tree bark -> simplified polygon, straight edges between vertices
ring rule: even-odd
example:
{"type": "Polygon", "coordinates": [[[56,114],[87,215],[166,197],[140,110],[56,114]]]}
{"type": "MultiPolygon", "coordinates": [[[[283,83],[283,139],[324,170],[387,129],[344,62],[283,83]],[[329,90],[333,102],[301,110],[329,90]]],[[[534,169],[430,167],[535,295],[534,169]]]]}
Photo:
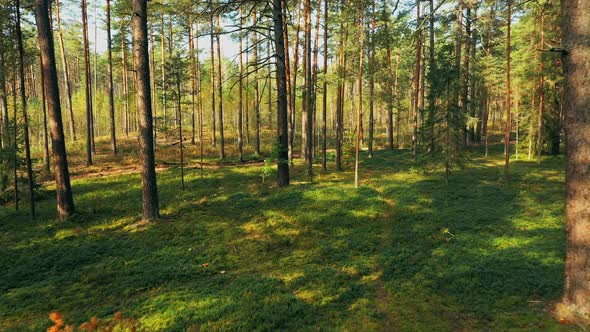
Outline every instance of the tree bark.
{"type": "MultiPolygon", "coordinates": [[[[41,92],[42,99],[41,101],[42,105],[43,121],[43,167],[44,171],[48,174],[50,173],[50,165],[49,140],[48,127],[47,123],[46,94],[44,72],[42,68],[40,68],[41,92]]],[[[42,62],[41,53],[39,53],[39,62],[41,67],[42,62]]]]}
{"type": "Polygon", "coordinates": [[[277,118],[277,143],[279,148],[277,161],[278,177],[278,186],[288,186],[290,181],[289,171],[288,148],[288,120],[287,91],[287,80],[286,73],[285,52],[282,10],[282,0],[272,0],[273,10],[274,35],[276,59],[276,78],[278,115],[277,118]]]}
{"type": "Polygon", "coordinates": [[[92,110],[92,93],[89,51],[88,33],[87,14],[87,5],[86,0],[82,0],[81,2],[83,33],[84,54],[85,76],[85,93],[86,115],[86,127],[87,131],[86,148],[86,165],[88,166],[92,165],[92,145],[93,127],[92,123],[93,119],[92,110]]]}
{"type": "Polygon", "coordinates": [[[142,162],[142,191],[143,213],[143,220],[148,221],[152,221],[159,218],[159,204],[156,178],[154,153],[153,144],[153,124],[152,119],[149,66],[147,22],[147,0],[133,0],[133,16],[132,20],[133,32],[133,57],[134,67],[137,74],[137,102],[140,119],[139,142],[140,151],[142,162]]]}
{"type": "Polygon", "coordinates": [[[69,176],[67,156],[63,128],[56,66],[53,39],[48,12],[48,0],[35,0],[35,12],[39,46],[41,54],[42,64],[42,69],[44,73],[44,80],[47,97],[48,110],[52,145],[52,153],[53,167],[55,175],[57,200],[57,211],[59,220],[64,220],[71,216],[75,210],[72,194],[69,176]]]}
{"type": "Polygon", "coordinates": [[[567,235],[566,275],[563,303],[589,317],[590,313],[590,61],[590,42],[588,38],[590,31],[590,2],[579,0],[562,0],[562,18],[563,46],[566,52],[562,57],[565,77],[564,98],[564,105],[566,132],[567,136],[566,203],[567,235]]]}

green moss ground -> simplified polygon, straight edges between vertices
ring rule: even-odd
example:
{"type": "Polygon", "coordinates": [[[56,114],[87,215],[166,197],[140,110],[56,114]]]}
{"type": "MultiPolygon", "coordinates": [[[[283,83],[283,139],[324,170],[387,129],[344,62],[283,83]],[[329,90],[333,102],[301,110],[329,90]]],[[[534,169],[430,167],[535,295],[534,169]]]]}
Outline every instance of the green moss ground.
{"type": "MultiPolygon", "coordinates": [[[[317,172],[315,183],[309,184],[299,163],[295,166],[292,186],[278,189],[272,182],[261,186],[261,164],[205,168],[203,180],[190,159],[185,191],[180,191],[179,170],[173,165],[157,173],[163,220],[147,225],[138,223],[141,204],[140,177],[132,171],[99,176],[88,173],[131,168],[137,162],[131,157],[103,158],[101,169],[73,168],[73,187],[78,213],[70,222],[56,223],[52,185],[40,196],[38,221],[30,222],[25,211],[15,213],[12,206],[0,207],[0,331],[43,330],[51,325],[47,317],[52,310],[63,313],[67,323],[78,324],[93,316],[109,318],[117,311],[139,321],[144,330],[183,330],[193,328],[205,330],[391,330],[409,331],[512,330],[565,330],[549,312],[562,291],[565,244],[564,221],[564,164],[562,158],[546,159],[541,165],[524,161],[512,163],[512,185],[504,187],[499,147],[487,161],[479,157],[480,150],[473,150],[466,169],[453,171],[447,187],[441,169],[423,161],[416,166],[406,151],[378,151],[371,160],[363,153],[361,189],[354,189],[350,163],[345,172],[317,172]]],[[[131,151],[131,139],[122,151],[131,151]]],[[[170,166],[174,154],[168,152],[170,166]]],[[[73,155],[74,164],[82,157],[73,155]]]]}

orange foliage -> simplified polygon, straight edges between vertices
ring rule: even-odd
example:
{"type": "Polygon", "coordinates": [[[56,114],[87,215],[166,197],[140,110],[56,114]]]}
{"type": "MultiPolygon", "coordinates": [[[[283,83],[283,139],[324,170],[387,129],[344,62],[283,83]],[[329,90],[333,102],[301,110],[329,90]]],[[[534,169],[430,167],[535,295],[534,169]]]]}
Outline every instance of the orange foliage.
{"type": "MultiPolygon", "coordinates": [[[[101,324],[98,318],[94,316],[87,322],[80,325],[79,330],[89,332],[94,332],[98,331],[111,332],[117,328],[133,332],[137,331],[139,327],[139,322],[128,318],[123,320],[121,311],[118,311],[114,313],[112,321],[105,320],[101,324]]],[[[74,328],[73,325],[66,325],[65,323],[63,314],[58,311],[49,313],[49,318],[53,323],[54,325],[47,329],[47,332],[73,332],[74,328]]]]}

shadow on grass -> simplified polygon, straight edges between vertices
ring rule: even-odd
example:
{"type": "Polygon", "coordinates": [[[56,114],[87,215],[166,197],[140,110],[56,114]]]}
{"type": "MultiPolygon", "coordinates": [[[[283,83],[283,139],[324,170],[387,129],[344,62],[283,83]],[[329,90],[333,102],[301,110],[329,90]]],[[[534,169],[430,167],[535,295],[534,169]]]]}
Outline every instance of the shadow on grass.
{"type": "MultiPolygon", "coordinates": [[[[142,227],[136,226],[141,206],[139,175],[126,175],[75,181],[76,204],[83,210],[75,222],[56,224],[52,219],[55,201],[50,199],[40,202],[40,223],[30,223],[25,216],[1,210],[3,220],[0,229],[0,294],[0,328],[8,330],[43,329],[48,327],[47,312],[58,309],[71,322],[80,323],[92,316],[107,317],[121,309],[125,316],[137,318],[150,330],[181,330],[193,327],[217,330],[277,330],[324,329],[379,330],[388,327],[398,330],[519,329],[538,329],[553,324],[544,311],[546,305],[561,293],[565,237],[563,233],[563,179],[552,166],[540,169],[529,163],[514,165],[512,186],[504,187],[498,168],[474,158],[474,166],[454,172],[447,187],[439,170],[415,166],[408,151],[377,151],[374,158],[362,160],[363,187],[355,191],[350,172],[339,173],[313,185],[301,182],[286,188],[261,188],[257,167],[227,167],[207,172],[201,180],[196,169],[188,172],[185,191],[181,191],[176,168],[158,175],[159,188],[165,220],[142,227]]],[[[295,179],[305,179],[302,172],[294,171],[295,179]]]]}

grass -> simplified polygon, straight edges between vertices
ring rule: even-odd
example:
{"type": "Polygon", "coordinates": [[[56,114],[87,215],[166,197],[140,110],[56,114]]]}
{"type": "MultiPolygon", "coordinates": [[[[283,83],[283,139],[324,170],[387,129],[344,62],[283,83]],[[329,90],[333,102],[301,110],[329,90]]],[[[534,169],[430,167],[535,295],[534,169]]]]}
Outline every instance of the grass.
{"type": "MultiPolygon", "coordinates": [[[[140,224],[141,193],[133,139],[122,142],[122,155],[114,159],[105,153],[96,157],[97,166],[84,168],[81,151],[72,149],[73,188],[78,212],[70,222],[58,223],[55,219],[55,201],[50,183],[40,195],[38,221],[31,223],[25,211],[15,212],[12,206],[0,207],[0,331],[44,330],[52,325],[47,314],[54,310],[64,314],[66,323],[78,325],[94,316],[105,320],[119,310],[147,330],[390,330],[413,331],[501,330],[568,330],[551,315],[552,305],[562,293],[565,248],[563,159],[546,159],[543,164],[523,161],[512,163],[510,187],[503,184],[501,149],[491,151],[491,157],[484,161],[479,150],[473,150],[467,168],[453,172],[447,187],[442,170],[425,161],[415,165],[408,151],[378,151],[371,160],[363,153],[361,166],[362,186],[354,190],[350,163],[344,172],[317,172],[313,184],[308,183],[302,163],[294,166],[290,188],[275,188],[270,180],[261,186],[261,163],[217,167],[209,157],[202,180],[196,167],[197,157],[190,154],[185,191],[181,191],[175,149],[165,148],[158,150],[158,181],[163,219],[153,224],[140,224]]],[[[98,151],[108,151],[108,142],[100,142],[98,151]]]]}

